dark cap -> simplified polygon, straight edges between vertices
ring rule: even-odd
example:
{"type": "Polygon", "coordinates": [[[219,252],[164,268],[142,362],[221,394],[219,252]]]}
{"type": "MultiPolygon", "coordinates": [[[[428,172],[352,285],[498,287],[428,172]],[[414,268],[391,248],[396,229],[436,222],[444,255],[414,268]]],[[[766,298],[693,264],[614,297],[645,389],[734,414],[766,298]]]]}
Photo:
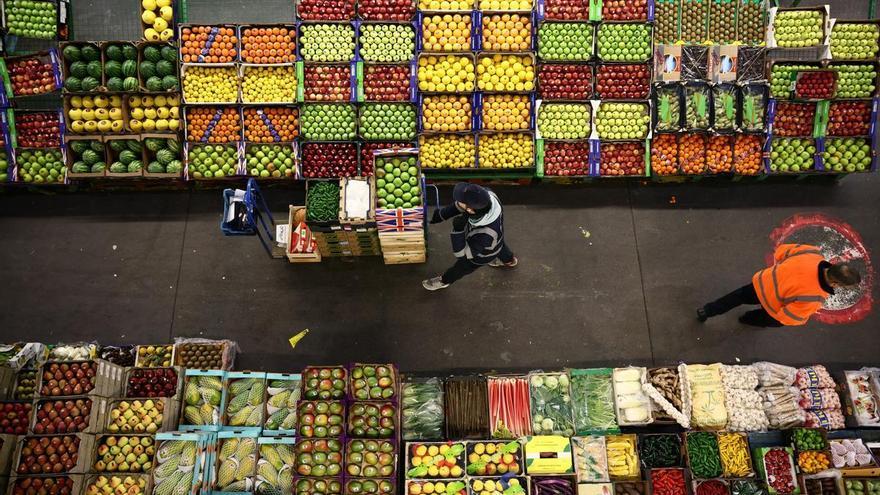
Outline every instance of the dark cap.
{"type": "Polygon", "coordinates": [[[480,210],[489,206],[491,199],[488,191],[484,188],[478,185],[469,183],[458,183],[454,188],[453,197],[456,202],[460,202],[475,210],[480,210]]]}

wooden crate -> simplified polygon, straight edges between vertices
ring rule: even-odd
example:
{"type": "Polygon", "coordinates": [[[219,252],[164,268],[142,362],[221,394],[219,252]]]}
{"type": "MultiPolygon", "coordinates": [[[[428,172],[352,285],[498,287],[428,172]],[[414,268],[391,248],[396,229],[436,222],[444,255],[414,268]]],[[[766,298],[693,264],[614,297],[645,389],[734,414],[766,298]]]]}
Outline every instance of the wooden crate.
{"type": "Polygon", "coordinates": [[[379,233],[379,241],[382,249],[382,253],[385,264],[403,264],[424,263],[426,260],[426,250],[424,232],[420,230],[415,232],[405,232],[401,233],[393,232],[383,232],[379,233]]]}
{"type": "Polygon", "coordinates": [[[321,253],[317,249],[312,253],[291,252],[292,235],[298,224],[294,224],[294,218],[297,210],[306,208],[303,206],[299,206],[289,205],[289,215],[288,219],[289,231],[289,237],[287,241],[286,255],[290,263],[313,263],[322,261],[321,253]]]}

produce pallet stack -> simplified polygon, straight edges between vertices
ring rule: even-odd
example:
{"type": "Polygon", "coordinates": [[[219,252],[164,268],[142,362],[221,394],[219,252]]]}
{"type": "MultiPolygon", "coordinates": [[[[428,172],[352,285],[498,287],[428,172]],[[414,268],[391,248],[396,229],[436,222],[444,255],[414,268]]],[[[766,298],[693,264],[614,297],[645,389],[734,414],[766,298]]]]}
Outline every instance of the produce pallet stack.
{"type": "Polygon", "coordinates": [[[424,263],[426,259],[425,228],[426,228],[425,205],[426,198],[425,183],[420,160],[420,150],[403,148],[398,150],[383,150],[375,152],[377,196],[375,214],[379,240],[385,264],[397,264],[424,263]]]}
{"type": "Polygon", "coordinates": [[[766,2],[759,0],[655,0],[654,8],[655,30],[655,43],[660,44],[684,43],[689,44],[713,44],[718,45],[736,42],[747,45],[759,45],[765,42],[765,28],[767,20],[766,2]]]}
{"type": "Polygon", "coordinates": [[[177,49],[173,44],[162,42],[144,42],[110,41],[106,42],[73,42],[62,44],[63,105],[65,137],[65,163],[68,179],[81,180],[104,178],[180,178],[182,170],[179,135],[181,128],[177,49]]]}

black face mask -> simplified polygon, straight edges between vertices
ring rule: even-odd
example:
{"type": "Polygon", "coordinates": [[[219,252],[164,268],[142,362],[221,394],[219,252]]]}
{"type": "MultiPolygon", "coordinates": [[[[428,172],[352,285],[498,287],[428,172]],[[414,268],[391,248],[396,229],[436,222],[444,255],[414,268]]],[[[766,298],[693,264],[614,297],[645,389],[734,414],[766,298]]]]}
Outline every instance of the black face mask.
{"type": "Polygon", "coordinates": [[[480,209],[474,209],[475,213],[471,214],[470,212],[465,211],[465,212],[470,220],[475,220],[481,218],[489,212],[491,208],[491,202],[490,204],[480,209]]]}

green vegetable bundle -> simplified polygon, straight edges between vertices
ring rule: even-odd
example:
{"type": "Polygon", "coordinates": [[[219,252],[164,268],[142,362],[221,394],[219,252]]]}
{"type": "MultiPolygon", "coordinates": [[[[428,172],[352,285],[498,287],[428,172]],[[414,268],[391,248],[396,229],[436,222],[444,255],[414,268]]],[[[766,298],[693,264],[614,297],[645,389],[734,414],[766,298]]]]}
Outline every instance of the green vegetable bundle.
{"type": "Polygon", "coordinates": [[[322,222],[334,221],[338,219],[339,205],[339,186],[337,182],[333,181],[319,181],[310,183],[308,187],[306,208],[307,214],[307,221],[322,222]]]}

